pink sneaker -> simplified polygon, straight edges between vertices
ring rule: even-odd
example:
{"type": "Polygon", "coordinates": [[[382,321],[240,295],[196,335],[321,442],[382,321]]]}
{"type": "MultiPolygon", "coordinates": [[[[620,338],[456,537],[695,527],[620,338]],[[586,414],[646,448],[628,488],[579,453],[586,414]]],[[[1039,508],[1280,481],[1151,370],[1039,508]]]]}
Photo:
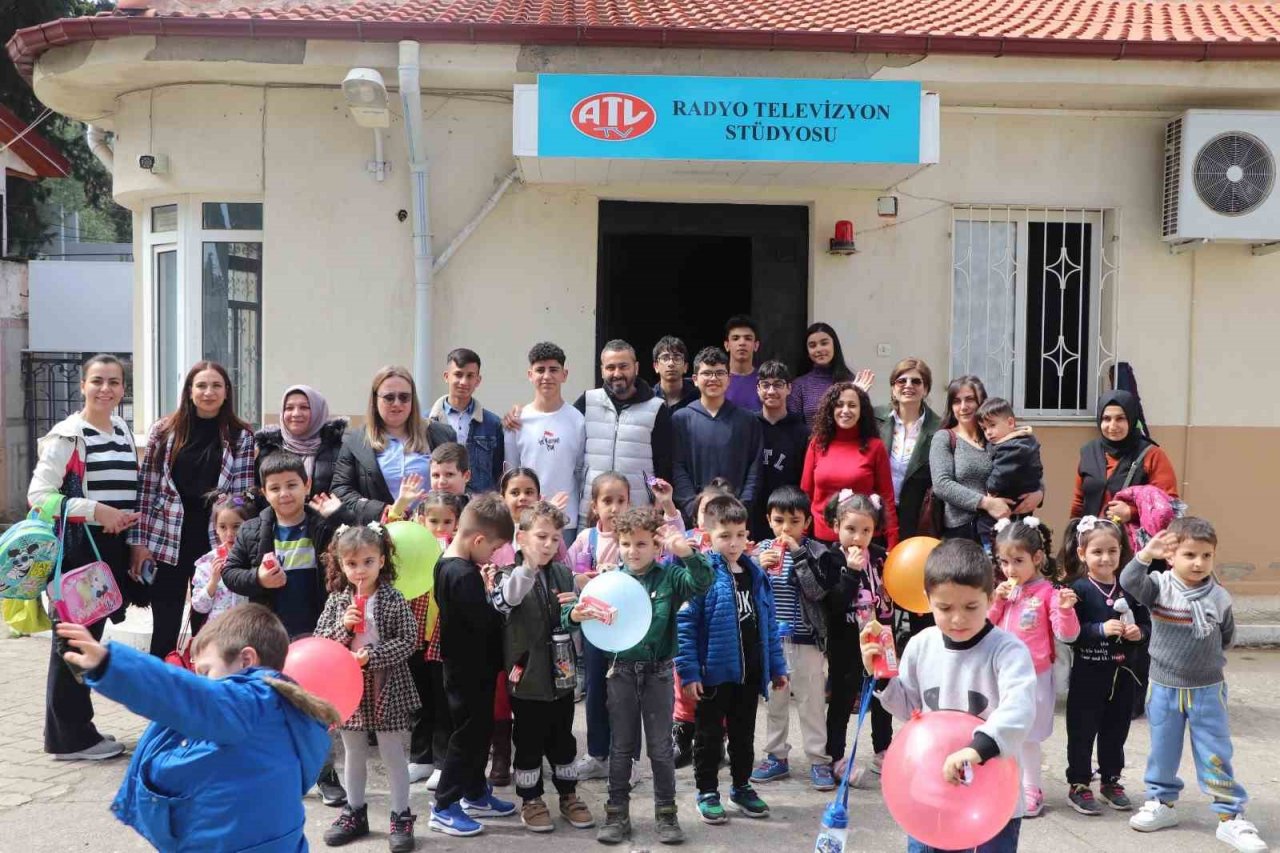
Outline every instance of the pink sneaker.
{"type": "Polygon", "coordinates": [[[1043,793],[1040,789],[1034,788],[1024,789],[1024,818],[1035,818],[1042,814],[1044,806],[1044,800],[1043,793]]]}

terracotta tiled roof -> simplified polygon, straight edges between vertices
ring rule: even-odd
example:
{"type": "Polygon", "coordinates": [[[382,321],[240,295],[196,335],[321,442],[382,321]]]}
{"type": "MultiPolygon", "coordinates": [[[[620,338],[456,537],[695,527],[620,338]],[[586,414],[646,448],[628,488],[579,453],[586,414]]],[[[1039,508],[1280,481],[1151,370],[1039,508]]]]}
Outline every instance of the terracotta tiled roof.
{"type": "Polygon", "coordinates": [[[53,22],[17,32],[7,47],[13,60],[27,70],[38,55],[53,45],[133,34],[393,41],[405,38],[432,41],[620,46],[684,46],[910,53],[951,53],[1193,59],[1280,59],[1280,3],[1257,0],[344,0],[308,4],[286,0],[124,0],[115,14],[53,22]]]}

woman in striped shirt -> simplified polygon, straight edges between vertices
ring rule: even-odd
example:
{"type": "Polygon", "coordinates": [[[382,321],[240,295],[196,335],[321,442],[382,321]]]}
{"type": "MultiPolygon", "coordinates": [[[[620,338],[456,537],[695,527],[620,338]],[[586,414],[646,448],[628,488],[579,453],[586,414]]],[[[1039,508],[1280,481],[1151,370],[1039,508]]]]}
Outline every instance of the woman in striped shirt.
{"type": "MultiPolygon", "coordinates": [[[[138,464],[132,433],[127,423],[114,414],[125,393],[124,365],[112,355],[96,355],[83,364],[81,390],[85,400],[83,409],[55,425],[38,444],[38,458],[28,490],[28,502],[35,507],[54,494],[66,496],[68,525],[63,563],[68,570],[96,560],[86,533],[90,530],[100,555],[110,566],[127,603],[146,603],[142,588],[129,577],[130,555],[124,532],[137,522],[138,464]]],[[[78,682],[57,655],[56,646],[52,648],[47,682],[44,748],[58,760],[107,759],[123,752],[122,744],[101,735],[93,724],[93,709],[89,688],[78,682]]],[[[88,627],[95,638],[102,637],[105,620],[88,627]]]]}

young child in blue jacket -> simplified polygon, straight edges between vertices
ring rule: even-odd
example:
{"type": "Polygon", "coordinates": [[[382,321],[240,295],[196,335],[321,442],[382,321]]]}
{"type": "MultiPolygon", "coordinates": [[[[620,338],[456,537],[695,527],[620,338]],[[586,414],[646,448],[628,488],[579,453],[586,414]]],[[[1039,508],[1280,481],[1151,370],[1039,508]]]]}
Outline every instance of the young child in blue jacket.
{"type": "Polygon", "coordinates": [[[281,674],[290,639],[278,617],[259,604],[242,604],[211,620],[193,640],[193,673],[119,643],[99,644],[83,626],[61,622],[56,632],[72,646],[63,658],[83,671],[86,684],[152,722],[140,738],[111,810],[160,851],[269,850],[278,853],[308,851],[302,797],[314,784],[331,748],[327,727],[338,722],[337,711],[281,674]]]}
{"type": "Polygon", "coordinates": [[[698,810],[704,823],[721,825],[728,820],[718,792],[718,772],[727,728],[731,780],[730,805],[749,818],[767,818],[770,809],[750,785],[758,694],[767,698],[770,685],[777,691],[788,688],[787,669],[778,632],[772,586],[762,569],[745,553],[748,541],[748,510],[735,498],[726,496],[709,499],[703,506],[704,527],[711,539],[711,551],[706,555],[714,570],[712,586],[706,593],[687,602],[677,616],[679,647],[676,666],[685,697],[699,701],[695,715],[694,763],[698,810]]]}

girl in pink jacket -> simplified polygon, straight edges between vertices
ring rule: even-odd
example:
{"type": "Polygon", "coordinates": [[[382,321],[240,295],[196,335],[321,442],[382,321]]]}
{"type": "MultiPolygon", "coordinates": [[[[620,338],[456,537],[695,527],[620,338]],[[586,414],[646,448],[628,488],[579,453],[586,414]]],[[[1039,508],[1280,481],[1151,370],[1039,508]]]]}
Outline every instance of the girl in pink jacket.
{"type": "Polygon", "coordinates": [[[1001,520],[995,527],[997,534],[994,549],[998,564],[1006,580],[997,586],[988,617],[992,623],[1022,640],[1030,651],[1037,676],[1036,719],[1024,742],[1020,757],[1024,796],[1024,813],[1027,818],[1039,816],[1043,808],[1041,769],[1042,743],[1051,735],[1055,704],[1052,664],[1055,656],[1054,638],[1068,644],[1077,638],[1081,628],[1075,611],[1076,595],[1068,588],[1056,589],[1051,581],[1055,565],[1048,555],[1052,551],[1050,530],[1033,515],[1018,521],[1001,520]]]}

